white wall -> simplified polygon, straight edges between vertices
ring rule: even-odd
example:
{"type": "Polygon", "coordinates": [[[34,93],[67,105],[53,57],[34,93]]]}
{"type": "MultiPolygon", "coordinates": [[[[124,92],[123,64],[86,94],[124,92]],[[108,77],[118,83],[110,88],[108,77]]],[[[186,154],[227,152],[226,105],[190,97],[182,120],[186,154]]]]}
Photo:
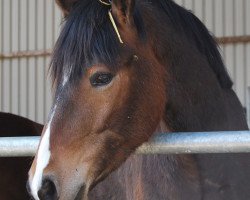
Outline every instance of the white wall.
{"type": "MultiPolygon", "coordinates": [[[[36,50],[51,49],[58,35],[61,18],[60,13],[52,0],[0,0],[0,53],[6,53],[14,51],[27,50],[36,50]]],[[[15,113],[40,122],[44,122],[48,114],[51,102],[50,85],[46,74],[49,61],[49,57],[42,57],[34,58],[9,59],[0,60],[0,110],[2,111],[15,113]]],[[[194,11],[197,16],[206,24],[210,31],[214,33],[216,37],[227,36],[250,35],[250,0],[175,0],[180,4],[194,11]]],[[[229,44],[221,46],[222,53],[231,76],[235,83],[234,88],[244,106],[248,107],[250,113],[250,91],[247,86],[250,88],[250,43],[246,44],[229,44]]]]}

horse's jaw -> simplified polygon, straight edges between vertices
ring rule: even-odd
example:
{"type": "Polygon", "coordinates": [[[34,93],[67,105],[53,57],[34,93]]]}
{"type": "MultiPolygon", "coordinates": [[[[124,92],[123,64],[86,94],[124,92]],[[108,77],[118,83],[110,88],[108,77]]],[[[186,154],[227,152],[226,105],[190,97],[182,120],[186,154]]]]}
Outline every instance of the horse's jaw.
{"type": "Polygon", "coordinates": [[[78,192],[74,200],[88,200],[88,190],[87,192],[86,187],[87,186],[83,185],[78,192]]]}

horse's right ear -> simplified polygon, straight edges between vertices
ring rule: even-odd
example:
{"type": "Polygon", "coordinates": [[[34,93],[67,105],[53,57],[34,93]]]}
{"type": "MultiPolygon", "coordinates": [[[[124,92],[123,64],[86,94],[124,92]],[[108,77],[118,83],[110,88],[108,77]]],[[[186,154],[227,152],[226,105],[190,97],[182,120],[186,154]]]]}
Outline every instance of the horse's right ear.
{"type": "Polygon", "coordinates": [[[63,12],[64,16],[67,16],[71,10],[74,4],[80,0],[56,0],[56,2],[60,8],[63,12]]]}

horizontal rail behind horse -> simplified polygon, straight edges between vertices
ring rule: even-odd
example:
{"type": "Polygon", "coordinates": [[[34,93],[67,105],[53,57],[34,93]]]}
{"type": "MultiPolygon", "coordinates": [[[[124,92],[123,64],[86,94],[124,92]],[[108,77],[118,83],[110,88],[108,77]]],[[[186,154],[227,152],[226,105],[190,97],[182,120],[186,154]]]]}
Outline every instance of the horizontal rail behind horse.
{"type": "MultiPolygon", "coordinates": [[[[143,144],[142,146],[137,149],[136,153],[141,154],[182,154],[205,153],[245,153],[250,152],[250,131],[228,131],[226,132],[207,132],[175,133],[159,134],[147,143],[143,144]]],[[[0,137],[0,157],[13,157],[34,156],[36,152],[37,148],[39,144],[40,137],[36,136],[34,137],[0,137]]]]}

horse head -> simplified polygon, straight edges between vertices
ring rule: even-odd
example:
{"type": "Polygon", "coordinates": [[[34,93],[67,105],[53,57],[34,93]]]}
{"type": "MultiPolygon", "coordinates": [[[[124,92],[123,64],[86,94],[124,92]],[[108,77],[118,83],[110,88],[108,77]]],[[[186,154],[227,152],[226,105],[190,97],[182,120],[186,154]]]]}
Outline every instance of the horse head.
{"type": "Polygon", "coordinates": [[[150,138],[157,128],[163,116],[166,101],[165,88],[166,73],[163,65],[158,61],[150,40],[146,41],[145,37],[144,26],[141,22],[142,13],[135,9],[135,0],[117,0],[110,2],[91,0],[78,1],[74,0],[57,0],[58,4],[64,12],[65,20],[62,30],[54,50],[51,66],[51,71],[54,82],[55,96],[49,119],[44,129],[38,150],[29,173],[29,185],[32,196],[36,199],[60,199],[64,200],[75,199],[85,199],[90,189],[123,163],[135,149],[150,138]]]}

